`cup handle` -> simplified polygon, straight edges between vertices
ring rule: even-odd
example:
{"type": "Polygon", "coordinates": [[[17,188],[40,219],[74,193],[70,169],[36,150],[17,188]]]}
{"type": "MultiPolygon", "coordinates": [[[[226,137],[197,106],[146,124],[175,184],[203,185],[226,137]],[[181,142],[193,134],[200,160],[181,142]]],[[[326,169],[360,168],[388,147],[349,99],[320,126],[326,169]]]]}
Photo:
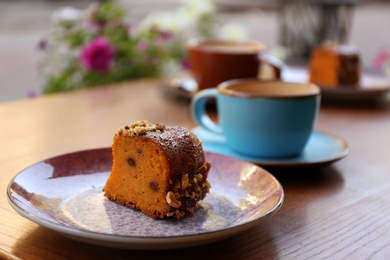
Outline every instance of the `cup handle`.
{"type": "Polygon", "coordinates": [[[260,71],[259,76],[262,79],[270,79],[268,78],[277,79],[281,79],[281,74],[284,63],[280,60],[277,58],[273,56],[268,54],[263,53],[259,55],[259,59],[261,63],[260,71]],[[271,78],[269,75],[270,73],[267,71],[267,67],[272,69],[273,74],[271,78]]]}
{"type": "Polygon", "coordinates": [[[216,123],[214,123],[208,115],[207,116],[206,107],[207,101],[212,98],[216,98],[217,94],[217,90],[216,88],[212,88],[210,89],[206,89],[199,92],[192,98],[191,103],[191,115],[192,117],[198,125],[211,132],[217,133],[218,134],[222,134],[222,127],[216,123]]]}

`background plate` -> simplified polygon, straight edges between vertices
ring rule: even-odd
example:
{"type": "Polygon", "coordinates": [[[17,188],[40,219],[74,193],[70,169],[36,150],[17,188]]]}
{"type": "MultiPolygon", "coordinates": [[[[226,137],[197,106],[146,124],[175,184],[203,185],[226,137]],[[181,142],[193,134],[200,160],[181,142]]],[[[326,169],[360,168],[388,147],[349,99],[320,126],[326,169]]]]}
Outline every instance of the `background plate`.
{"type": "MultiPolygon", "coordinates": [[[[331,87],[323,85],[318,85],[320,86],[323,99],[328,100],[360,101],[369,101],[384,98],[390,89],[390,79],[382,72],[367,68],[362,71],[360,84],[350,86],[341,86],[331,87]]],[[[289,65],[284,68],[282,74],[282,79],[286,81],[296,82],[300,83],[309,81],[309,73],[307,69],[307,65],[300,65],[289,65]]]]}
{"type": "MultiPolygon", "coordinates": [[[[318,85],[321,89],[322,99],[324,101],[334,101],[367,102],[376,101],[387,97],[390,89],[390,78],[386,76],[384,72],[369,68],[365,68],[361,76],[361,81],[359,84],[352,86],[341,86],[331,87],[323,85],[318,85]]],[[[189,75],[174,78],[168,81],[162,89],[164,90],[166,94],[170,96],[187,100],[190,100],[198,91],[195,80],[189,75]]],[[[292,82],[305,83],[309,81],[307,66],[301,62],[288,64],[283,68],[282,75],[282,80],[292,82]]]]}

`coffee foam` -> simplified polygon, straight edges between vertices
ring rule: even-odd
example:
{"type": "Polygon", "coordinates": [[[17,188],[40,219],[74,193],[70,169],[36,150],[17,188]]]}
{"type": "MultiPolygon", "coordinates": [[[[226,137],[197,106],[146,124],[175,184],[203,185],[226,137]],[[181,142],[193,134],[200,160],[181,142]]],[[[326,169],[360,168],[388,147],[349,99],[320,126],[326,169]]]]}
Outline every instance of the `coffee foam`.
{"type": "Polygon", "coordinates": [[[224,85],[220,85],[218,89],[221,93],[232,96],[245,97],[292,97],[309,96],[319,94],[320,92],[319,88],[313,84],[309,84],[292,83],[277,81],[268,81],[270,82],[262,81],[245,81],[224,85]]]}
{"type": "Polygon", "coordinates": [[[231,46],[225,45],[218,46],[214,45],[210,45],[212,46],[202,46],[201,49],[206,51],[222,53],[255,53],[261,51],[259,50],[261,49],[256,46],[249,46],[239,45],[241,46],[235,45],[229,45],[231,46]]]}
{"type": "Polygon", "coordinates": [[[190,46],[199,50],[210,52],[223,53],[247,53],[251,54],[253,53],[257,53],[264,49],[264,47],[261,43],[251,42],[237,42],[211,41],[207,41],[205,42],[201,42],[190,46]]]}

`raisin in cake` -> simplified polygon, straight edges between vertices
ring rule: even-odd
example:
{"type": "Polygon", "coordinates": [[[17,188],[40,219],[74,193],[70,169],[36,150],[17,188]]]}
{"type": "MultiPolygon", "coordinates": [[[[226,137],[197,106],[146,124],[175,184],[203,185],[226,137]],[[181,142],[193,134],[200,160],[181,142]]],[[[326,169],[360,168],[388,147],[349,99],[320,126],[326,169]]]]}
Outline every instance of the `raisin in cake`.
{"type": "Polygon", "coordinates": [[[135,209],[139,210],[146,215],[153,218],[159,218],[170,217],[181,218],[186,214],[194,212],[198,205],[198,201],[203,200],[211,187],[207,179],[211,164],[205,160],[205,156],[201,142],[196,135],[182,127],[168,126],[161,124],[155,124],[148,121],[139,121],[122,127],[115,134],[112,147],[113,161],[112,170],[104,188],[105,196],[110,200],[135,209]]]}

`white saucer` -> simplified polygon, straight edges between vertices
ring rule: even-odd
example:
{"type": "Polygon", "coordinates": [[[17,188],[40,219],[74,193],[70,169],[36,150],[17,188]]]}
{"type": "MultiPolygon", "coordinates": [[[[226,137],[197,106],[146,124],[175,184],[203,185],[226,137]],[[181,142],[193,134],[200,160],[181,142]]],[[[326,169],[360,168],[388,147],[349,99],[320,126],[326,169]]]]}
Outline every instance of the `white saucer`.
{"type": "Polygon", "coordinates": [[[237,153],[226,146],[224,136],[212,133],[200,127],[196,127],[192,131],[202,140],[204,149],[208,151],[222,154],[234,157],[266,167],[308,167],[317,166],[315,167],[325,166],[343,158],[349,153],[348,145],[345,140],[339,137],[315,131],[310,138],[307,145],[302,154],[296,157],[277,159],[253,157],[237,153]]]}

